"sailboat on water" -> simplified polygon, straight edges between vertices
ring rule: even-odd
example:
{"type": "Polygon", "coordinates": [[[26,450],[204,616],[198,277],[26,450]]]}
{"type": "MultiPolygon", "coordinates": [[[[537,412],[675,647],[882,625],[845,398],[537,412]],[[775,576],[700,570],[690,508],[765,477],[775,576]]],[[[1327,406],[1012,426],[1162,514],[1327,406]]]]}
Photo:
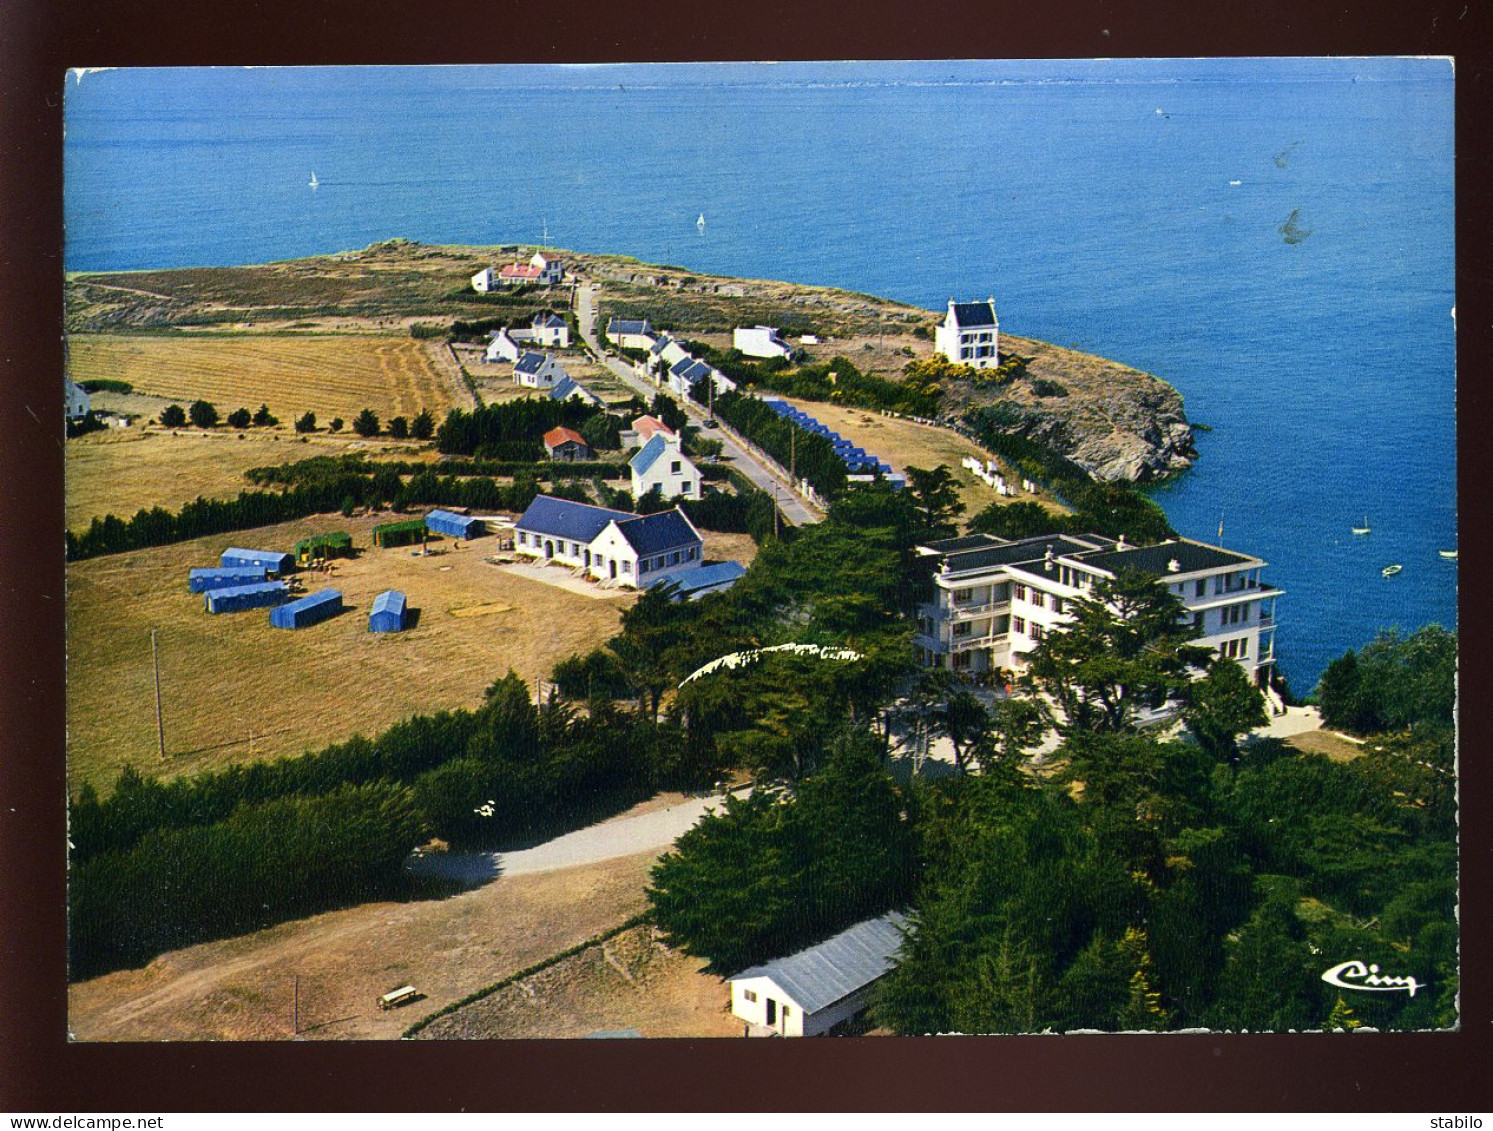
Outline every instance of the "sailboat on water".
{"type": "Polygon", "coordinates": [[[1368,520],[1365,514],[1362,525],[1351,527],[1353,535],[1368,535],[1371,531],[1368,520]]]}
{"type": "Polygon", "coordinates": [[[699,214],[697,221],[697,228],[703,230],[706,225],[706,220],[703,212],[699,214]]]}
{"type": "Polygon", "coordinates": [[[314,190],[320,186],[316,175],[313,170],[310,175],[309,187],[314,190]]]}

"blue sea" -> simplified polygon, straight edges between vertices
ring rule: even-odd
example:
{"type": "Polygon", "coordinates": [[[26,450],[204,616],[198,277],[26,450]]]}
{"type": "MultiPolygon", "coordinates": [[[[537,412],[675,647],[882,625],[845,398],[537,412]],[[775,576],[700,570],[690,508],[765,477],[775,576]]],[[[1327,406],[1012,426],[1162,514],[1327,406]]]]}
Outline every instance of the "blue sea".
{"type": "Polygon", "coordinates": [[[1263,556],[1268,580],[1281,588],[1277,653],[1294,690],[1308,691],[1330,659],[1390,626],[1456,625],[1457,566],[1436,553],[1456,546],[1452,68],[1446,60],[1350,59],[401,68],[113,70],[69,78],[65,99],[66,267],[74,271],[252,263],[338,251],[397,236],[430,243],[534,242],[676,264],[700,271],[840,286],[941,310],[948,296],[995,296],[1004,330],[1098,353],[1160,375],[1184,395],[1190,419],[1208,424],[1195,468],[1155,493],[1180,532],[1263,556]],[[1366,516],[1371,535],[1350,534],[1366,516]]]}

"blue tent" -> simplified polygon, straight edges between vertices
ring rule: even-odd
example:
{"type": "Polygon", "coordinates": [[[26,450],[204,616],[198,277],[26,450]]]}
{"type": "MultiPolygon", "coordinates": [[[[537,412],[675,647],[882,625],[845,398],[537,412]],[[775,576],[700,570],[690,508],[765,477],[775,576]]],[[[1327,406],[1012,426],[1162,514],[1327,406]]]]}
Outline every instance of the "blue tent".
{"type": "Polygon", "coordinates": [[[278,628],[294,629],[311,625],[331,617],[342,609],[342,596],[339,590],[325,589],[274,609],[269,617],[271,625],[278,628]]]}
{"type": "Polygon", "coordinates": [[[369,619],[369,630],[373,632],[401,632],[406,626],[406,597],[402,592],[390,590],[379,594],[374,600],[369,619]]]}
{"type": "Polygon", "coordinates": [[[208,590],[235,587],[266,581],[266,569],[262,566],[218,568],[193,568],[189,570],[189,592],[198,593],[208,590]]]}
{"type": "Polygon", "coordinates": [[[463,539],[469,539],[485,533],[484,525],[479,519],[455,514],[449,511],[437,509],[427,513],[425,520],[427,528],[435,533],[463,539]]]}
{"type": "Polygon", "coordinates": [[[269,573],[280,573],[289,572],[294,566],[294,558],[292,554],[285,552],[262,551],[235,547],[231,547],[222,553],[220,560],[221,567],[247,567],[262,566],[269,573]]]}
{"type": "Polygon", "coordinates": [[[271,581],[220,589],[207,590],[204,595],[206,612],[213,614],[241,611],[282,604],[288,597],[288,584],[281,581],[271,581]]]}

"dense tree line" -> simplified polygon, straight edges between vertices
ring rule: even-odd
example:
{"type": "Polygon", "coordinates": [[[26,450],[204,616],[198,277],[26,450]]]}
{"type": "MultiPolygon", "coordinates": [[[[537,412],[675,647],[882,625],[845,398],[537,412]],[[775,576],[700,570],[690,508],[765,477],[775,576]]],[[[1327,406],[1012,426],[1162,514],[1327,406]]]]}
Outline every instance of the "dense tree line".
{"type": "Polygon", "coordinates": [[[739,384],[803,399],[824,401],[929,418],[937,415],[943,391],[937,380],[924,380],[915,372],[902,380],[894,380],[863,372],[846,357],[838,355],[827,362],[797,363],[787,358],[748,359],[737,349],[718,350],[704,343],[691,341],[685,344],[692,354],[716,368],[739,384]]]}
{"type": "Polygon", "coordinates": [[[318,797],[289,797],[239,809],[215,824],[150,832],[127,850],[101,853],[72,869],[69,885],[70,975],[76,980],[146,960],[163,951],[390,893],[398,888],[404,859],[426,834],[410,790],[386,783],[346,787],[318,797]]]}
{"type": "Polygon", "coordinates": [[[74,977],[82,977],[204,938],[229,934],[389,891],[409,850],[431,835],[457,846],[499,847],[532,838],[551,836],[615,813],[665,785],[691,788],[709,779],[681,758],[677,731],[598,700],[584,716],[563,704],[533,705],[526,683],[512,674],[490,687],[481,708],[408,719],[371,740],[360,738],[294,759],[241,767],[168,783],[147,782],[127,771],[105,801],[86,789],[72,804],[73,870],[71,882],[74,977]]]}
{"type": "Polygon", "coordinates": [[[901,903],[912,890],[914,857],[912,831],[902,794],[883,768],[879,743],[865,729],[852,729],[833,740],[823,768],[788,792],[760,788],[745,800],[731,798],[722,814],[709,817],[677,840],[675,849],[656,864],[648,894],[652,916],[668,941],[690,954],[706,957],[712,970],[725,975],[807,944],[860,919],[883,912],[901,903]]]}
{"type": "Polygon", "coordinates": [[[757,399],[733,392],[716,397],[715,412],[738,432],[764,450],[785,469],[792,468],[798,477],[806,480],[824,497],[833,498],[845,487],[847,470],[828,439],[801,429],[780,417],[757,399]]]}
{"type": "Polygon", "coordinates": [[[444,454],[477,456],[481,458],[514,458],[503,454],[500,445],[522,444],[537,445],[539,437],[558,425],[581,430],[589,419],[603,411],[595,406],[572,400],[556,401],[545,398],[523,398],[472,410],[452,409],[436,433],[436,448],[444,454]]]}
{"type": "Polygon", "coordinates": [[[1425,724],[1452,725],[1454,721],[1457,637],[1443,627],[1431,624],[1406,637],[1392,629],[1384,632],[1358,652],[1350,650],[1327,667],[1316,690],[1324,724],[1363,734],[1402,730],[1425,724]]]}

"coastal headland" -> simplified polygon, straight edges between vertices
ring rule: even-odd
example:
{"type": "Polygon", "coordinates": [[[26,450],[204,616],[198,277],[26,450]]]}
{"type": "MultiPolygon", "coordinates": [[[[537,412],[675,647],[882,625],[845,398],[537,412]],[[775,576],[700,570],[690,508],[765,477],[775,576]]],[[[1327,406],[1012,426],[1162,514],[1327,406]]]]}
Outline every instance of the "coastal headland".
{"type": "MultiPolygon", "coordinates": [[[[451,324],[515,319],[569,302],[569,288],[516,288],[509,293],[477,294],[467,280],[482,268],[529,256],[535,249],[525,244],[482,247],[427,246],[396,238],[356,251],[261,265],[73,275],[66,282],[68,335],[286,336],[447,334],[451,324]]],[[[568,274],[598,287],[599,318],[649,319],[653,326],[720,350],[729,350],[733,328],[761,324],[777,327],[809,367],[842,358],[866,376],[904,383],[910,363],[929,360],[939,313],[863,293],[777,281],[713,276],[618,256],[545,249],[564,260],[568,274]]],[[[936,401],[918,417],[953,425],[980,408],[1002,433],[1029,440],[1061,455],[1100,482],[1148,482],[1185,469],[1196,455],[1181,395],[1156,376],[1094,355],[1002,332],[1002,357],[1012,360],[1001,380],[973,380],[956,372],[935,376],[936,401]]],[[[875,407],[838,393],[827,398],[848,407],[875,407]]]]}

